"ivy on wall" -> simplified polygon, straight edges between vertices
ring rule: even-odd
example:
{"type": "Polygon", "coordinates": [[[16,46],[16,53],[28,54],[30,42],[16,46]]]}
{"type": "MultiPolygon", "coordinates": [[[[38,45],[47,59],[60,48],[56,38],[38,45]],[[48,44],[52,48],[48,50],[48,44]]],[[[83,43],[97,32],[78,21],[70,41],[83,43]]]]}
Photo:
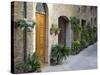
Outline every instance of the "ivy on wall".
{"type": "Polygon", "coordinates": [[[85,48],[90,45],[96,42],[97,40],[97,27],[95,25],[93,26],[89,24],[89,25],[84,24],[86,25],[82,24],[82,27],[80,24],[80,20],[74,16],[72,16],[71,18],[70,16],[70,21],[73,32],[73,38],[74,40],[72,41],[72,45],[71,49],[72,47],[71,51],[72,49],[72,54],[76,54],[80,52],[83,48],[85,48]],[[80,34],[80,36],[78,39],[78,35],[80,34]],[[78,42],[81,44],[76,44],[78,42]],[[74,49],[77,47],[78,47],[78,49],[74,49]]]}
{"type": "Polygon", "coordinates": [[[79,31],[80,33],[82,31],[82,27],[81,27],[79,19],[74,16],[72,16],[71,18],[70,16],[70,21],[72,28],[72,29],[74,33],[74,40],[77,40],[79,35],[79,31]]]}

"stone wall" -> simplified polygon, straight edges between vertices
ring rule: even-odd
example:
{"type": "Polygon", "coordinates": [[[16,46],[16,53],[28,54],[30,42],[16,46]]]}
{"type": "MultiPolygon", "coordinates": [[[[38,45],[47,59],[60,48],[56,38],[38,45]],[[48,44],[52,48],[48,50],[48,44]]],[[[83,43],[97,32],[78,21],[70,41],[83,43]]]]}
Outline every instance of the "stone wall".
{"type": "Polygon", "coordinates": [[[81,21],[82,19],[85,20],[86,20],[86,26],[89,22],[90,23],[92,27],[93,25],[97,24],[97,7],[95,6],[79,6],[79,8],[80,10],[78,15],[81,21]],[[96,22],[94,23],[95,18],[96,18],[96,22]],[[92,20],[91,21],[91,19],[92,19],[92,20]]]}
{"type": "MultiPolygon", "coordinates": [[[[14,71],[15,73],[20,72],[21,68],[21,64],[23,63],[23,55],[24,57],[23,50],[23,31],[19,28],[15,28],[16,26],[14,28],[14,71]]],[[[23,14],[24,10],[23,12],[23,2],[14,2],[14,22],[19,19],[23,19],[24,15],[23,14]]]]}
{"type": "MultiPolygon", "coordinates": [[[[72,16],[77,16],[78,14],[75,6],[71,5],[61,4],[47,4],[49,9],[48,8],[49,14],[49,18],[48,31],[48,39],[49,37],[48,43],[49,47],[48,45],[48,62],[50,62],[51,45],[52,46],[54,44],[58,44],[58,35],[54,36],[56,35],[50,35],[50,30],[51,26],[53,23],[58,25],[58,18],[61,16],[66,16],[68,19],[72,16]]],[[[66,27],[67,27],[66,30],[68,33],[65,35],[67,36],[66,39],[67,37],[66,41],[66,45],[70,47],[71,47],[72,35],[71,25],[69,22],[66,27]]]]}
{"type": "MultiPolygon", "coordinates": [[[[24,33],[22,29],[17,27],[18,28],[14,28],[14,69],[15,67],[14,71],[15,73],[19,73],[23,71],[22,68],[22,64],[24,60],[24,43],[25,45],[24,40],[24,34],[23,36],[24,33]]],[[[14,21],[21,19],[25,18],[24,17],[24,2],[16,2],[18,1],[14,2],[14,21]]],[[[33,39],[33,32],[27,32],[27,55],[31,53],[32,55],[33,49],[33,41],[32,43],[33,39]]],[[[27,5],[27,10],[26,8],[27,12],[27,16],[26,14],[28,20],[33,20],[33,16],[32,18],[33,12],[33,4],[30,2],[28,2],[27,5]]]]}
{"type": "MultiPolygon", "coordinates": [[[[50,29],[52,24],[57,24],[58,26],[58,18],[61,16],[66,16],[68,19],[72,16],[77,16],[77,14],[78,14],[76,9],[78,8],[72,5],[60,4],[49,4],[48,2],[47,6],[48,10],[46,11],[48,12],[46,20],[47,21],[46,26],[47,24],[46,31],[46,35],[48,39],[46,41],[48,42],[45,44],[49,44],[45,46],[47,46],[46,49],[46,56],[45,56],[48,62],[48,65],[50,61],[50,57],[51,47],[53,44],[57,44],[58,42],[58,35],[54,36],[56,35],[51,35],[50,33],[50,29]]],[[[69,33],[65,34],[68,36],[66,41],[68,46],[70,47],[71,46],[72,36],[71,24],[69,23],[66,29],[68,30],[65,30],[69,33]]],[[[33,10],[33,17],[35,21],[36,19],[36,14],[35,16],[36,8],[36,4],[38,3],[33,3],[33,8],[34,12],[33,10]]],[[[35,40],[36,38],[36,33],[34,28],[33,36],[33,40],[35,40]]],[[[36,42],[33,41],[34,45],[33,49],[34,47],[34,52],[35,50],[36,42]]]]}
{"type": "MultiPolygon", "coordinates": [[[[45,55],[47,62],[48,60],[48,65],[50,62],[50,57],[51,47],[53,44],[57,44],[58,42],[58,35],[54,36],[56,35],[51,35],[50,33],[50,29],[52,24],[57,24],[58,26],[58,18],[61,16],[65,16],[69,19],[71,16],[75,16],[81,19],[85,19],[90,21],[89,15],[90,16],[91,16],[90,7],[87,7],[87,9],[86,13],[80,12],[79,9],[81,9],[81,6],[74,5],[58,4],[49,4],[48,2],[47,6],[48,10],[46,11],[48,12],[46,20],[47,21],[46,26],[47,24],[46,31],[46,35],[48,39],[46,39],[47,43],[46,41],[47,46],[46,44],[47,48],[46,46],[46,57],[45,55]]],[[[15,67],[15,71],[20,72],[17,70],[20,70],[21,66],[20,68],[20,64],[24,63],[23,62],[23,58],[24,54],[22,53],[24,52],[23,45],[24,47],[23,38],[23,30],[19,29],[21,28],[16,29],[15,27],[14,34],[14,39],[15,43],[14,44],[14,59],[15,67]]],[[[33,32],[27,32],[27,54],[32,54],[34,49],[35,52],[36,46],[36,30],[34,26],[33,32]]],[[[24,10],[23,5],[24,7],[24,2],[14,2],[14,21],[16,21],[18,19],[23,19],[24,17],[24,10]]],[[[27,2],[27,15],[26,15],[29,20],[33,20],[36,21],[36,14],[35,16],[36,8],[36,4],[38,3],[27,2]]],[[[66,34],[67,38],[66,43],[67,41],[67,45],[70,47],[71,45],[72,40],[73,42],[73,32],[71,28],[71,24],[69,23],[68,23],[66,30],[68,33],[66,34]]],[[[95,15],[91,17],[95,17],[98,15],[96,14],[95,13],[97,12],[94,12],[94,14],[95,15]]]]}

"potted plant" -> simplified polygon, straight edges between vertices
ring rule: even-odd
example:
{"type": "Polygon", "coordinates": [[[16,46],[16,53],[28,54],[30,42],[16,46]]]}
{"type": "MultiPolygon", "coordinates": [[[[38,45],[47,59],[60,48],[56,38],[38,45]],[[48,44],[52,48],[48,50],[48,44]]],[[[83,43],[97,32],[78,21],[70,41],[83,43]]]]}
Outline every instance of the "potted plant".
{"type": "Polygon", "coordinates": [[[70,53],[70,51],[69,47],[66,47],[66,46],[62,44],[60,44],[52,46],[51,50],[50,63],[52,65],[54,65],[61,64],[63,59],[65,58],[66,60],[66,55],[67,57],[70,53]]]}
{"type": "Polygon", "coordinates": [[[58,29],[56,24],[52,24],[51,29],[50,27],[50,32],[51,36],[54,32],[55,35],[59,34],[60,30],[59,27],[58,29]]]}
{"type": "Polygon", "coordinates": [[[34,27],[36,23],[34,21],[26,19],[20,19],[15,22],[16,25],[16,29],[18,27],[24,30],[25,29],[30,32],[31,32],[33,27],[34,27]]]}
{"type": "Polygon", "coordinates": [[[51,36],[54,32],[55,34],[55,28],[54,24],[52,24],[50,30],[50,31],[51,36]]]}
{"type": "Polygon", "coordinates": [[[41,64],[36,54],[37,53],[33,53],[31,56],[30,53],[27,57],[27,58],[25,62],[22,66],[24,70],[24,72],[40,72],[41,71],[40,67],[41,69],[41,64]]]}
{"type": "Polygon", "coordinates": [[[81,50],[85,48],[86,46],[86,40],[85,39],[81,39],[80,42],[81,46],[81,50]]]}
{"type": "Polygon", "coordinates": [[[60,44],[58,45],[59,47],[59,51],[61,54],[57,59],[57,64],[61,64],[63,59],[64,59],[68,58],[66,57],[69,56],[70,52],[70,48],[64,45],[64,44],[60,44]]]}
{"type": "Polygon", "coordinates": [[[81,44],[79,40],[76,40],[72,42],[71,54],[78,54],[80,52],[81,44]]]}
{"type": "Polygon", "coordinates": [[[56,35],[60,33],[60,28],[56,28],[55,32],[55,36],[56,35]]]}

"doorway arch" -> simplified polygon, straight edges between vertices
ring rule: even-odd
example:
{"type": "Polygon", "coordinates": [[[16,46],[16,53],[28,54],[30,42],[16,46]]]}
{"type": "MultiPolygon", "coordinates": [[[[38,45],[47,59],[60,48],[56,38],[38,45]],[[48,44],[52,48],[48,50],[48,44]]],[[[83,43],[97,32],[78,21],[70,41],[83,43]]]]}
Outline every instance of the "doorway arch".
{"type": "Polygon", "coordinates": [[[47,36],[48,30],[48,11],[47,4],[45,3],[37,3],[36,6],[36,13],[35,11],[36,17],[36,52],[42,63],[43,64],[49,63],[48,62],[48,57],[47,59],[48,53],[48,47],[47,49],[48,45],[48,34],[47,36]]]}
{"type": "Polygon", "coordinates": [[[58,27],[60,28],[60,32],[58,36],[58,42],[59,44],[63,44],[69,46],[69,35],[70,37],[69,33],[70,35],[69,30],[70,30],[69,25],[69,19],[65,16],[60,16],[58,19],[58,27]]]}

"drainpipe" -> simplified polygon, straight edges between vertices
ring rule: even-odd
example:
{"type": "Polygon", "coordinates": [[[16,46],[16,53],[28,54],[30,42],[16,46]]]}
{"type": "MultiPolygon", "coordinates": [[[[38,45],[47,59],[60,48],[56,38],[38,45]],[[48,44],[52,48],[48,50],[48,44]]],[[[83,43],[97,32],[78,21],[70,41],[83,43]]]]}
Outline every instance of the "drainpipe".
{"type": "MultiPolygon", "coordinates": [[[[24,62],[26,62],[27,52],[27,31],[26,26],[23,32],[23,39],[24,47],[23,45],[24,51],[24,62]]],[[[25,18],[27,18],[27,4],[28,3],[24,2],[24,7],[23,5],[24,9],[24,13],[23,11],[24,17],[25,18]]]]}

